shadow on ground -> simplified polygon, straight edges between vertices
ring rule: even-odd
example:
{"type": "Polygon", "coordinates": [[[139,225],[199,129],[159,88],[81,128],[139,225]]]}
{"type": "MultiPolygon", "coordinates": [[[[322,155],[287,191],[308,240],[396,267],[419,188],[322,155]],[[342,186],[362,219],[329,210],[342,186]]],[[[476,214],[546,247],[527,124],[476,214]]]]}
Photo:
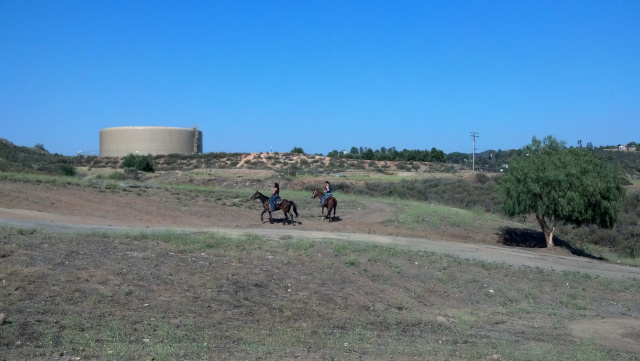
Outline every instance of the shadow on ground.
{"type": "MultiPolygon", "coordinates": [[[[499,238],[499,242],[506,246],[530,248],[546,248],[546,241],[543,232],[529,229],[514,228],[508,227],[502,227],[498,234],[499,238]]],[[[604,260],[603,258],[595,256],[587,252],[582,249],[576,248],[569,243],[557,237],[554,237],[554,244],[558,247],[566,249],[572,254],[576,256],[599,260],[604,260]]]]}

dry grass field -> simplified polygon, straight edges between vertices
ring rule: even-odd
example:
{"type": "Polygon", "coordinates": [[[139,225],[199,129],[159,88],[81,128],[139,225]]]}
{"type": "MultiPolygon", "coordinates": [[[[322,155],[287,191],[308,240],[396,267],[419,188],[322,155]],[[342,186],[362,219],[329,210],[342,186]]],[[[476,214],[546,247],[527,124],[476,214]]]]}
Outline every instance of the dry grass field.
{"type": "Polygon", "coordinates": [[[357,187],[365,183],[437,176],[465,178],[466,174],[368,169],[291,175],[269,169],[229,167],[158,171],[138,179],[110,180],[113,169],[97,167],[80,169],[83,181],[5,176],[0,181],[0,360],[519,360],[640,360],[640,279],[638,269],[574,255],[569,248],[544,249],[505,244],[500,231],[504,226],[530,236],[531,226],[477,210],[464,210],[403,200],[335,193],[339,200],[338,221],[331,223],[319,218],[319,201],[311,199],[309,190],[330,176],[357,187]],[[300,215],[292,225],[283,222],[281,211],[274,213],[276,223],[260,222],[260,205],[248,201],[254,190],[268,192],[274,181],[280,181],[283,197],[296,201],[300,215]],[[450,246],[445,252],[437,244],[450,246]]]}

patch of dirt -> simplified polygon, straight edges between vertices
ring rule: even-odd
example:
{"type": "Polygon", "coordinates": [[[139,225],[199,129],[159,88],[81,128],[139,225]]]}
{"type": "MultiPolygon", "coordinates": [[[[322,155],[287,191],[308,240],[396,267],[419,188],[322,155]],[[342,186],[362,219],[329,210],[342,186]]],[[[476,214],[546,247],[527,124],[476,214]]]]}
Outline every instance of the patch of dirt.
{"type": "MultiPolygon", "coordinates": [[[[279,211],[273,212],[274,224],[269,224],[267,213],[261,222],[260,215],[262,208],[258,201],[249,202],[252,190],[232,202],[215,200],[215,196],[207,198],[174,194],[160,187],[104,189],[97,187],[27,183],[0,181],[0,222],[20,221],[54,225],[61,224],[95,227],[138,229],[164,228],[206,230],[222,229],[239,234],[247,231],[273,236],[358,239],[368,241],[405,244],[413,246],[431,244],[433,248],[462,256],[523,265],[532,265],[559,270],[573,270],[616,277],[640,277],[640,269],[572,256],[566,249],[556,247],[552,249],[540,248],[505,247],[501,245],[499,235],[488,233],[471,233],[456,229],[436,230],[415,230],[387,226],[384,221],[394,216],[396,209],[385,204],[373,202],[352,203],[339,201],[336,221],[330,223],[320,217],[320,202],[316,199],[295,199],[299,216],[293,223],[285,222],[283,213],[279,211]]],[[[251,176],[253,171],[242,170],[242,179],[231,180],[228,173],[218,180],[228,187],[250,188],[246,185],[264,186],[263,182],[251,176]]],[[[181,172],[168,172],[154,175],[164,181],[175,179],[177,183],[203,182],[181,172]]],[[[215,182],[217,178],[205,178],[215,182]]],[[[299,179],[291,182],[306,182],[299,179]]]]}
{"type": "Polygon", "coordinates": [[[596,343],[615,349],[623,350],[640,355],[640,320],[636,319],[604,318],[606,319],[596,319],[580,320],[573,323],[569,326],[574,335],[582,338],[586,338],[596,343]]]}
{"type": "MultiPolygon", "coordinates": [[[[220,227],[250,229],[267,226],[267,213],[264,222],[260,221],[261,205],[256,201],[252,203],[249,199],[251,192],[247,193],[246,198],[237,200],[242,207],[224,205],[204,198],[182,199],[161,188],[122,190],[115,191],[76,186],[56,186],[48,184],[39,184],[0,182],[0,218],[31,220],[43,222],[138,228],[154,227],[201,228],[213,228],[220,227]]],[[[414,237],[425,237],[430,235],[417,231],[386,227],[380,223],[393,215],[394,209],[379,203],[369,203],[358,205],[339,204],[337,214],[338,220],[329,224],[328,220],[321,220],[319,200],[297,200],[299,216],[293,224],[284,224],[283,213],[279,211],[273,213],[276,224],[282,227],[293,227],[301,231],[321,231],[392,235],[414,237]]],[[[180,173],[167,176],[178,181],[180,173]]]]}

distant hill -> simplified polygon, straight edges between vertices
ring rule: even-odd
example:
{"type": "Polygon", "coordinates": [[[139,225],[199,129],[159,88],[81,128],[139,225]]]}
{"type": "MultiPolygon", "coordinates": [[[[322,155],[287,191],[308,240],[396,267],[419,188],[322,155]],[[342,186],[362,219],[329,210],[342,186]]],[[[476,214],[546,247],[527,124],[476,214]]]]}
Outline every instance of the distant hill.
{"type": "MultiPolygon", "coordinates": [[[[156,170],[166,170],[208,168],[232,168],[236,167],[247,168],[274,168],[309,170],[313,168],[324,169],[354,169],[373,168],[382,171],[434,171],[443,172],[470,168],[472,154],[455,152],[448,154],[446,163],[371,161],[360,159],[337,159],[320,156],[282,153],[265,153],[249,162],[244,161],[248,154],[238,153],[225,153],[221,152],[198,155],[179,155],[153,156],[153,161],[157,165],[156,170]]],[[[117,168],[121,159],[114,157],[80,156],[66,156],[58,154],[52,154],[42,147],[17,146],[7,139],[0,138],[0,171],[22,171],[38,173],[60,173],[59,169],[63,165],[72,165],[76,167],[117,168]]],[[[594,153],[605,161],[618,167],[630,178],[640,178],[640,152],[603,150],[595,148],[594,153]]],[[[520,156],[519,150],[487,151],[475,154],[475,164],[478,169],[491,172],[497,172],[514,157],[520,156]]]]}
{"type": "MultiPolygon", "coordinates": [[[[613,165],[620,168],[624,174],[632,178],[640,178],[640,151],[622,151],[611,149],[602,149],[598,148],[592,150],[596,156],[613,165]]],[[[514,149],[512,150],[498,150],[500,151],[489,150],[481,152],[475,154],[475,165],[477,169],[493,172],[499,171],[502,165],[509,163],[512,158],[522,156],[522,149],[514,149]]],[[[473,155],[470,153],[451,153],[447,155],[448,162],[457,163],[461,163],[466,159],[466,164],[470,163],[473,155]]]]}
{"type": "Polygon", "coordinates": [[[30,172],[37,173],[60,174],[68,174],[69,169],[74,169],[68,165],[73,165],[73,161],[72,157],[49,153],[43,146],[28,147],[24,146],[17,146],[8,140],[0,138],[0,171],[30,172]]]}

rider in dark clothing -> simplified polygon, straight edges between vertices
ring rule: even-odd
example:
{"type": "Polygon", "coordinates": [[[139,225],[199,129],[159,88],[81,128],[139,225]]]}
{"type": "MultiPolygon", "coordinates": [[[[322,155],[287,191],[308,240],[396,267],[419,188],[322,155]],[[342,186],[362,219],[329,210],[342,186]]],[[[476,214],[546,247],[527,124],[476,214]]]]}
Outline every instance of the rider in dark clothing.
{"type": "Polygon", "coordinates": [[[274,187],[271,197],[269,198],[269,202],[271,211],[275,210],[275,201],[279,198],[279,184],[275,182],[274,187]]]}
{"type": "Polygon", "coordinates": [[[322,197],[322,206],[324,207],[326,197],[333,196],[331,186],[329,182],[327,181],[325,181],[324,188],[324,194],[322,197]]]}

